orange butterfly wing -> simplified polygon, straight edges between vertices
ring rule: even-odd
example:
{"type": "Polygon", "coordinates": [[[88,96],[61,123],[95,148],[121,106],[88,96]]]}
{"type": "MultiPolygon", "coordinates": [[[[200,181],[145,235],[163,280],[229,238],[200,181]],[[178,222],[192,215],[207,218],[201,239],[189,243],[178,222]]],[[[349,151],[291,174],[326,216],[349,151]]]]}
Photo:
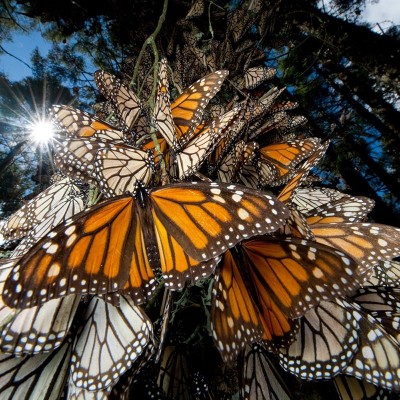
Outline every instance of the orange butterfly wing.
{"type": "Polygon", "coordinates": [[[363,273],[367,271],[380,261],[390,260],[400,255],[400,229],[394,227],[381,224],[367,223],[334,223],[330,224],[315,224],[310,226],[317,242],[333,247],[349,255],[359,263],[360,273],[363,273]]]}
{"type": "Polygon", "coordinates": [[[244,188],[197,182],[166,186],[152,190],[144,199],[144,191],[139,192],[140,200],[135,200],[130,196],[117,197],[99,204],[84,212],[78,214],[65,224],[59,226],[34,246],[13,270],[5,285],[4,301],[13,308],[28,307],[56,297],[61,297],[70,294],[99,294],[125,291],[134,296],[137,304],[149,297],[156,283],[153,271],[162,270],[166,284],[173,289],[180,289],[185,281],[209,275],[213,270],[218,256],[244,238],[250,235],[272,232],[282,225],[287,214],[286,208],[272,197],[244,188]]]}
{"type": "Polygon", "coordinates": [[[266,167],[266,177],[268,178],[270,174],[270,167],[274,172],[274,179],[272,183],[277,186],[282,184],[289,179],[297,164],[314,152],[319,146],[320,141],[316,138],[307,138],[309,139],[298,140],[294,140],[283,143],[279,143],[273,144],[260,148],[260,171],[262,176],[264,175],[263,171],[266,167]]]}
{"type": "Polygon", "coordinates": [[[188,88],[176,99],[171,103],[171,111],[176,129],[177,138],[180,147],[191,138],[195,130],[200,123],[202,118],[203,112],[208,103],[216,94],[220,89],[225,78],[229,72],[225,70],[222,70],[211,73],[197,81],[188,88]]]}
{"type": "Polygon", "coordinates": [[[254,302],[241,273],[241,269],[231,251],[227,251],[223,256],[223,260],[216,273],[215,280],[213,286],[213,293],[214,299],[211,310],[211,327],[212,333],[222,357],[226,361],[234,361],[238,352],[246,343],[250,344],[260,340],[263,336],[263,325],[258,307],[254,302]]]}
{"type": "Polygon", "coordinates": [[[237,253],[226,253],[217,275],[213,290],[216,300],[211,312],[213,335],[223,358],[232,361],[245,345],[261,339],[268,341],[279,338],[286,338],[293,328],[290,319],[297,318],[322,301],[354,291],[361,283],[361,278],[356,274],[357,264],[345,254],[330,247],[320,245],[316,243],[295,238],[283,239],[266,237],[242,242],[237,253]]]}
{"type": "Polygon", "coordinates": [[[247,241],[242,244],[247,265],[261,303],[269,304],[272,300],[289,318],[296,318],[302,315],[308,310],[323,300],[328,300],[336,296],[349,294],[361,284],[361,279],[356,272],[357,268],[356,262],[342,252],[327,246],[322,246],[317,243],[296,238],[276,239],[266,237],[262,240],[254,239],[247,241]],[[339,283],[342,277],[346,279],[346,283],[339,283]]]}
{"type": "Polygon", "coordinates": [[[329,145],[329,141],[325,141],[327,142],[322,143],[320,147],[303,163],[295,175],[286,185],[280,193],[278,197],[279,200],[286,204],[290,204],[295,193],[295,189],[299,187],[300,185],[307,177],[312,168],[318,163],[325,153],[329,145]]]}
{"type": "Polygon", "coordinates": [[[50,110],[51,115],[52,117],[69,138],[88,138],[93,137],[107,140],[124,141],[124,134],[115,127],[90,115],[87,113],[69,106],[61,105],[53,105],[50,110]]]}
{"type": "Polygon", "coordinates": [[[175,238],[189,256],[199,261],[206,261],[221,254],[244,238],[254,235],[274,232],[281,226],[288,215],[286,208],[276,200],[274,196],[241,186],[212,183],[194,182],[165,186],[151,192],[150,200],[152,204],[151,209],[156,231],[158,232],[159,248],[164,249],[169,247],[167,234],[175,238]]]}
{"type": "MultiPolygon", "coordinates": [[[[135,201],[131,196],[123,196],[96,205],[89,210],[76,215],[66,224],[60,225],[41,240],[27,253],[13,269],[11,279],[6,281],[3,294],[5,302],[15,308],[25,308],[57,297],[61,297],[69,294],[99,294],[118,291],[122,289],[140,292],[139,288],[151,285],[153,278],[147,268],[143,276],[140,276],[141,268],[136,269],[137,276],[133,277],[130,273],[131,264],[135,265],[136,259],[143,249],[143,239],[139,237],[137,215],[134,207],[135,201]],[[136,258],[132,259],[134,253],[136,258]]],[[[135,299],[138,304],[143,301],[145,295],[140,295],[135,299]]]]}

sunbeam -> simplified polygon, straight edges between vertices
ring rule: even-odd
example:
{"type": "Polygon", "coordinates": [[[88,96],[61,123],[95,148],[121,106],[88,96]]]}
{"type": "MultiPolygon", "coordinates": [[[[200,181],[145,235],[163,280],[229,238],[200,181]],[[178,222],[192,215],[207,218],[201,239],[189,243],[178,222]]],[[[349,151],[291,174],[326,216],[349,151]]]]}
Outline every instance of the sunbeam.
{"type": "Polygon", "coordinates": [[[42,144],[49,143],[53,139],[55,131],[54,126],[49,120],[44,119],[32,122],[28,128],[30,133],[30,137],[34,142],[42,144]]]}

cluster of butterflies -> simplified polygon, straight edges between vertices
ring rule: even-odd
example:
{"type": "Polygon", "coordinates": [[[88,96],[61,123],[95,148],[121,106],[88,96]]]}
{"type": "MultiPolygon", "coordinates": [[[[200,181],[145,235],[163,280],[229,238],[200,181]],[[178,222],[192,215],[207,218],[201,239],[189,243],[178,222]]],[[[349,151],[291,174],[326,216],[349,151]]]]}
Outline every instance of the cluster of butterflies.
{"type": "MultiPolygon", "coordinates": [[[[288,113],[298,105],[289,101],[278,101],[282,91],[276,88],[225,105],[215,99],[229,73],[224,70],[213,72],[195,82],[171,100],[168,67],[165,59],[159,63],[153,109],[149,110],[126,82],[102,70],[95,73],[96,85],[107,100],[103,108],[112,110],[107,121],[69,106],[53,105],[51,113],[61,132],[55,144],[54,162],[59,170],[53,184],[2,223],[2,235],[9,240],[21,240],[11,256],[3,261],[0,271],[0,397],[6,399],[53,399],[62,396],[69,399],[129,398],[130,391],[141,398],[203,399],[232,398],[232,393],[218,393],[207,380],[207,369],[191,369],[188,332],[171,334],[179,324],[180,306],[188,303],[192,318],[198,311],[185,292],[207,291],[207,319],[202,323],[213,338],[215,365],[239,365],[238,393],[241,399],[294,399],[282,369],[304,380],[334,380],[340,398],[365,399],[400,391],[400,313],[399,264],[392,260],[400,255],[400,229],[366,221],[374,203],[369,199],[310,184],[311,169],[319,163],[330,143],[293,133],[306,119],[288,113]],[[149,317],[162,292],[164,296],[160,315],[149,317]]],[[[249,91],[273,76],[273,71],[263,66],[250,68],[239,82],[249,91]]]]}

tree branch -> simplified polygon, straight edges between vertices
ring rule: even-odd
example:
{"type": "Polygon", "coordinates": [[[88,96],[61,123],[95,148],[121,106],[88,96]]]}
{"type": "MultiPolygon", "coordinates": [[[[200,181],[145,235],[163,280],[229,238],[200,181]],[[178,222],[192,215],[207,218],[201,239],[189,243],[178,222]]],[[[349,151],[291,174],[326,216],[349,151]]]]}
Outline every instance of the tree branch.
{"type": "Polygon", "coordinates": [[[1,50],[6,54],[14,58],[22,63],[26,66],[31,70],[32,70],[32,67],[28,64],[16,56],[12,54],[5,49],[4,48],[4,47],[0,45],[0,50],[1,50]]]}

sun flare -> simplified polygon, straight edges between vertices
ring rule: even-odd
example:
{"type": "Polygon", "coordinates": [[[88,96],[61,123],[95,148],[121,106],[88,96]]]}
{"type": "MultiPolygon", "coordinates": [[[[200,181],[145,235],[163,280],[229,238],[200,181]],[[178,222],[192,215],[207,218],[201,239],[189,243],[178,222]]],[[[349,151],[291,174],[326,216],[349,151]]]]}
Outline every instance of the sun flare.
{"type": "Polygon", "coordinates": [[[31,125],[29,129],[30,131],[30,135],[33,140],[34,141],[38,143],[44,144],[50,142],[54,136],[55,130],[55,128],[51,121],[45,120],[41,120],[33,123],[31,125]]]}

